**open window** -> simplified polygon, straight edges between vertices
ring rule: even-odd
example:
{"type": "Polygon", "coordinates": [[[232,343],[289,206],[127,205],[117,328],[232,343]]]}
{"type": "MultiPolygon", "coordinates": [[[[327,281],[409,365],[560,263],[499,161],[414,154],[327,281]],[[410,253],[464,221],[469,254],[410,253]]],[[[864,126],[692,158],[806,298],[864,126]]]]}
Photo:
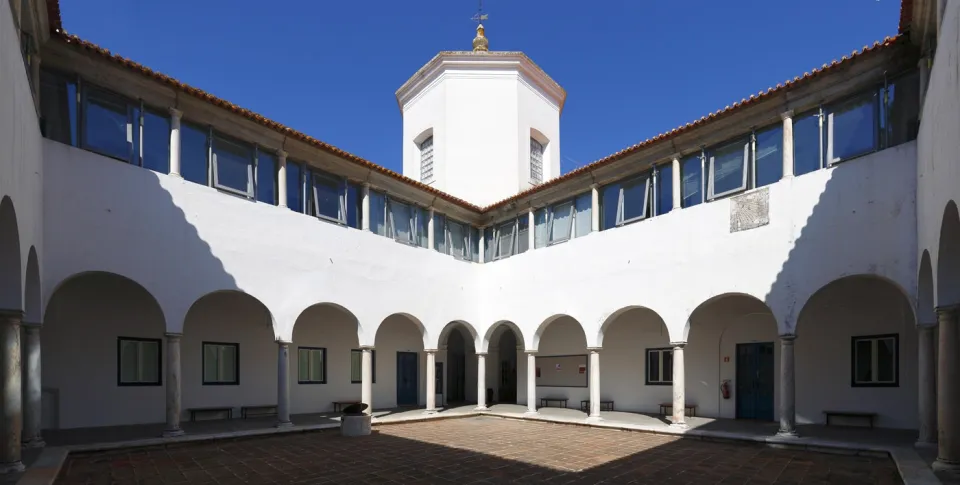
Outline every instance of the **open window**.
{"type": "Polygon", "coordinates": [[[213,186],[221,190],[250,198],[254,198],[254,177],[253,173],[254,159],[254,150],[250,146],[214,132],[212,139],[212,154],[213,186]]]}
{"type": "Polygon", "coordinates": [[[708,183],[709,198],[713,199],[743,191],[747,189],[751,154],[751,143],[750,138],[742,138],[735,141],[719,146],[708,151],[709,170],[708,183]]]}

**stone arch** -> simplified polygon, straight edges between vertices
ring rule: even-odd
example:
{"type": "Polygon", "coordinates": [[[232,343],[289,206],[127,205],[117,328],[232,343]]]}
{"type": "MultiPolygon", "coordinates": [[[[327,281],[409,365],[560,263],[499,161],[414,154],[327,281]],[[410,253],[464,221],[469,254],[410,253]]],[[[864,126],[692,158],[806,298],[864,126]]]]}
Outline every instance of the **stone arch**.
{"type": "Polygon", "coordinates": [[[474,327],[468,322],[461,320],[454,320],[445,325],[438,336],[437,346],[433,348],[440,348],[446,345],[451,332],[457,328],[466,330],[470,337],[475,349],[479,349],[478,340],[478,333],[474,327]]]}
{"type": "Polygon", "coordinates": [[[23,310],[22,265],[19,230],[17,218],[12,200],[6,195],[0,202],[0,309],[7,310],[23,310]]]}
{"type": "Polygon", "coordinates": [[[894,289],[897,294],[902,297],[905,304],[905,308],[909,311],[908,317],[911,322],[917,323],[917,311],[911,303],[911,299],[908,292],[898,283],[888,278],[881,275],[871,274],[856,274],[845,276],[835,279],[824,285],[815,291],[802,303],[794,332],[799,334],[800,328],[800,323],[805,320],[805,312],[809,311],[812,302],[816,303],[826,293],[840,285],[847,283],[863,281],[875,281],[894,289]]]}
{"type": "Polygon", "coordinates": [[[42,322],[42,301],[41,276],[38,256],[35,247],[31,247],[28,254],[27,264],[24,287],[25,289],[24,312],[24,321],[33,324],[38,324],[42,322]]]}
{"type": "Polygon", "coordinates": [[[329,302],[322,302],[308,306],[293,318],[292,327],[285,331],[284,341],[289,341],[289,377],[290,411],[295,414],[333,411],[333,401],[353,401],[359,396],[360,389],[358,385],[362,379],[362,364],[360,348],[361,331],[358,317],[343,305],[329,302]],[[319,383],[323,385],[310,385],[319,383]]]}
{"type": "Polygon", "coordinates": [[[921,257],[918,279],[917,306],[916,312],[918,324],[929,325],[935,325],[937,322],[935,311],[934,294],[934,282],[932,268],[929,251],[924,250],[921,257]]]}
{"type": "MultiPolygon", "coordinates": [[[[692,322],[695,315],[701,315],[710,308],[710,306],[726,300],[738,300],[743,303],[748,315],[764,313],[769,313],[776,320],[773,310],[762,300],[751,294],[739,292],[728,292],[711,297],[697,305],[691,313],[684,325],[682,336],[682,341],[688,341],[692,322]]],[[[778,323],[777,332],[781,330],[778,323]]]]}
{"type": "Polygon", "coordinates": [[[216,290],[207,293],[196,299],[190,306],[186,313],[183,324],[181,328],[184,334],[188,331],[187,325],[191,321],[191,317],[197,318],[196,312],[202,309],[202,305],[212,300],[234,299],[255,305],[261,309],[266,317],[266,321],[274,335],[275,339],[279,338],[275,319],[269,308],[258,298],[248,293],[241,290],[216,290]]]}
{"type": "Polygon", "coordinates": [[[283,331],[280,335],[280,339],[286,341],[292,341],[293,335],[297,328],[297,324],[302,322],[303,316],[312,310],[329,308],[343,314],[349,318],[356,330],[357,346],[359,346],[363,333],[363,327],[357,315],[344,306],[333,302],[319,302],[305,307],[293,317],[289,331],[283,331]]]}
{"type": "Polygon", "coordinates": [[[538,350],[539,348],[541,338],[549,326],[558,320],[565,318],[568,318],[576,322],[581,331],[584,338],[585,347],[588,343],[586,338],[587,332],[582,323],[578,319],[566,314],[555,314],[544,319],[538,327],[534,334],[532,344],[528,347],[532,350],[538,350]]]}
{"type": "Polygon", "coordinates": [[[361,345],[375,345],[376,339],[380,332],[381,328],[385,322],[401,317],[413,324],[421,334],[423,349],[430,348],[433,342],[426,327],[420,319],[409,313],[403,312],[395,312],[380,320],[376,328],[374,329],[373,336],[374,341],[367,343],[361,342],[361,345]]]}
{"type": "Polygon", "coordinates": [[[514,332],[518,344],[526,349],[526,342],[522,330],[514,322],[507,320],[501,320],[496,322],[487,329],[482,338],[481,343],[479,348],[481,352],[487,352],[491,341],[499,329],[505,327],[514,332]]]}
{"type": "Polygon", "coordinates": [[[960,216],[956,203],[951,200],[945,208],[942,219],[940,231],[935,284],[936,292],[936,305],[942,307],[960,304],[960,216]]]}
{"type": "Polygon", "coordinates": [[[663,329],[669,331],[666,322],[662,316],[654,310],[648,307],[640,305],[631,305],[619,309],[604,318],[597,333],[596,344],[598,347],[602,347],[605,333],[616,320],[623,315],[632,311],[640,311],[647,312],[659,319],[663,329]]]}

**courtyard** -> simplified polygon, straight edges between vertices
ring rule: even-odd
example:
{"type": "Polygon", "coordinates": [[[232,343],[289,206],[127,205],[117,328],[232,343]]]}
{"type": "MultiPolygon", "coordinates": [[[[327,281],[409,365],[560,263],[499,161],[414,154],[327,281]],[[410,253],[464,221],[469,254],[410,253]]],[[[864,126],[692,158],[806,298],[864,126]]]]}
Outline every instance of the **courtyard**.
{"type": "Polygon", "coordinates": [[[893,461],[889,458],[832,454],[769,447],[757,444],[703,441],[659,434],[478,416],[376,426],[371,437],[347,439],[330,430],[241,439],[203,442],[70,455],[55,483],[65,484],[266,483],[558,483],[755,484],[902,484],[893,461]]]}

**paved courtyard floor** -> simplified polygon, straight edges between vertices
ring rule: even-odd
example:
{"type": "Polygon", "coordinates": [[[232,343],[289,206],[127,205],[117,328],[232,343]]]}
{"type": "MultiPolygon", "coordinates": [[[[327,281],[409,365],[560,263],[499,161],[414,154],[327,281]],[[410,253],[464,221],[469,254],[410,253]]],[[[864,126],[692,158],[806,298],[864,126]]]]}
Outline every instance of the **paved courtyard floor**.
{"type": "Polygon", "coordinates": [[[70,455],[62,469],[57,484],[159,484],[163,483],[226,484],[241,483],[364,484],[397,483],[438,484],[505,483],[718,484],[902,484],[892,459],[886,458],[831,454],[773,448],[756,444],[711,442],[657,434],[481,416],[377,426],[372,437],[342,438],[336,429],[222,441],[175,444],[158,447],[70,455]]]}

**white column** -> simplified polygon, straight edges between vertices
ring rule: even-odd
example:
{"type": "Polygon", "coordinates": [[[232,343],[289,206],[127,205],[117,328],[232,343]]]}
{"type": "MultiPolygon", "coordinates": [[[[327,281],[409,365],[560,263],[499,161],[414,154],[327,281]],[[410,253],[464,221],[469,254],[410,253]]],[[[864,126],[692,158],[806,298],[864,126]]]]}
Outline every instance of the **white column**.
{"type": "Polygon", "coordinates": [[[679,153],[672,158],[672,184],[673,210],[678,210],[682,208],[681,177],[681,169],[679,157],[679,153]]]}
{"type": "Polygon", "coordinates": [[[282,150],[277,151],[278,161],[277,183],[278,205],[279,207],[286,208],[288,196],[287,195],[287,153],[282,150]]]}
{"type": "Polygon", "coordinates": [[[169,172],[171,176],[181,177],[181,123],[182,111],[170,107],[169,111],[171,119],[170,144],[169,150],[170,154],[169,172]]]}
{"type": "Polygon", "coordinates": [[[937,387],[938,455],[933,467],[938,470],[960,470],[960,414],[956,411],[960,403],[960,331],[958,333],[957,306],[937,308],[939,327],[939,341],[937,387]]]}
{"type": "Polygon", "coordinates": [[[290,399],[289,384],[290,380],[289,369],[289,348],[290,342],[281,341],[277,341],[278,347],[278,371],[277,394],[277,422],[275,426],[279,428],[292,426],[290,415],[290,399]]]}
{"type": "Polygon", "coordinates": [[[372,356],[373,346],[361,346],[362,356],[362,379],[361,402],[367,404],[366,414],[372,414],[372,356]]]}
{"type": "Polygon", "coordinates": [[[599,354],[600,348],[589,348],[590,357],[589,366],[589,395],[590,403],[588,420],[600,420],[600,356],[599,354]]]}
{"type": "Polygon", "coordinates": [[[364,183],[362,186],[362,194],[361,209],[362,225],[361,223],[362,230],[369,231],[371,230],[370,219],[370,196],[369,198],[370,187],[369,183],[364,183]]]}
{"type": "Polygon", "coordinates": [[[40,335],[41,325],[37,323],[23,323],[25,337],[23,368],[23,431],[22,440],[24,448],[37,448],[45,446],[41,433],[42,404],[41,381],[41,344],[40,335]]]}
{"type": "Polygon", "coordinates": [[[785,437],[796,437],[795,388],[795,360],[794,343],[796,336],[791,334],[780,336],[781,351],[780,360],[780,392],[779,415],[780,427],[777,435],[785,437]]]}
{"type": "Polygon", "coordinates": [[[480,238],[478,242],[478,262],[481,263],[487,262],[485,260],[485,240],[484,236],[485,228],[483,227],[479,227],[480,238]]]}
{"type": "Polygon", "coordinates": [[[781,114],[783,124],[782,131],[782,144],[783,148],[782,167],[782,174],[783,178],[794,177],[794,147],[793,124],[793,110],[781,114]]]}
{"type": "Polygon", "coordinates": [[[171,437],[183,435],[184,431],[180,428],[181,410],[181,359],[180,344],[182,333],[166,333],[167,358],[165,390],[166,390],[166,424],[163,437],[171,437]]]}
{"type": "Polygon", "coordinates": [[[528,213],[528,250],[532,250],[535,249],[535,213],[532,208],[528,213]]]}
{"type": "Polygon", "coordinates": [[[596,232],[600,231],[600,203],[598,186],[595,184],[591,186],[592,207],[591,214],[591,228],[592,232],[596,232]]]}
{"type": "Polygon", "coordinates": [[[435,210],[431,207],[429,210],[429,216],[427,228],[428,228],[428,248],[432,250],[435,246],[435,228],[434,224],[435,210]]]}
{"type": "Polygon", "coordinates": [[[436,404],[435,400],[436,396],[436,349],[427,349],[425,351],[427,356],[426,383],[426,414],[432,414],[436,413],[436,404]]]}
{"type": "Polygon", "coordinates": [[[936,339],[935,324],[920,324],[918,328],[918,388],[919,432],[916,445],[920,447],[936,447],[937,435],[936,368],[935,357],[936,339]]]}
{"type": "Polygon", "coordinates": [[[686,427],[685,418],[685,386],[684,363],[684,351],[685,342],[674,342],[670,344],[673,348],[673,382],[672,386],[673,392],[673,400],[672,409],[673,413],[671,426],[680,427],[686,427]]]}
{"type": "Polygon", "coordinates": [[[3,438],[0,444],[0,474],[24,471],[24,466],[21,460],[22,402],[21,353],[20,338],[20,329],[22,313],[18,310],[0,312],[0,330],[2,337],[2,367],[0,367],[3,388],[2,405],[2,427],[3,438]]]}
{"type": "Polygon", "coordinates": [[[477,390],[478,394],[477,399],[478,404],[475,410],[480,411],[487,409],[486,404],[486,364],[485,360],[486,354],[485,352],[479,352],[476,354],[478,359],[477,382],[477,390]]]}
{"type": "Polygon", "coordinates": [[[538,414],[537,409],[536,376],[536,358],[535,360],[536,351],[526,351],[527,355],[527,410],[525,414],[530,415],[534,415],[538,414]]]}

